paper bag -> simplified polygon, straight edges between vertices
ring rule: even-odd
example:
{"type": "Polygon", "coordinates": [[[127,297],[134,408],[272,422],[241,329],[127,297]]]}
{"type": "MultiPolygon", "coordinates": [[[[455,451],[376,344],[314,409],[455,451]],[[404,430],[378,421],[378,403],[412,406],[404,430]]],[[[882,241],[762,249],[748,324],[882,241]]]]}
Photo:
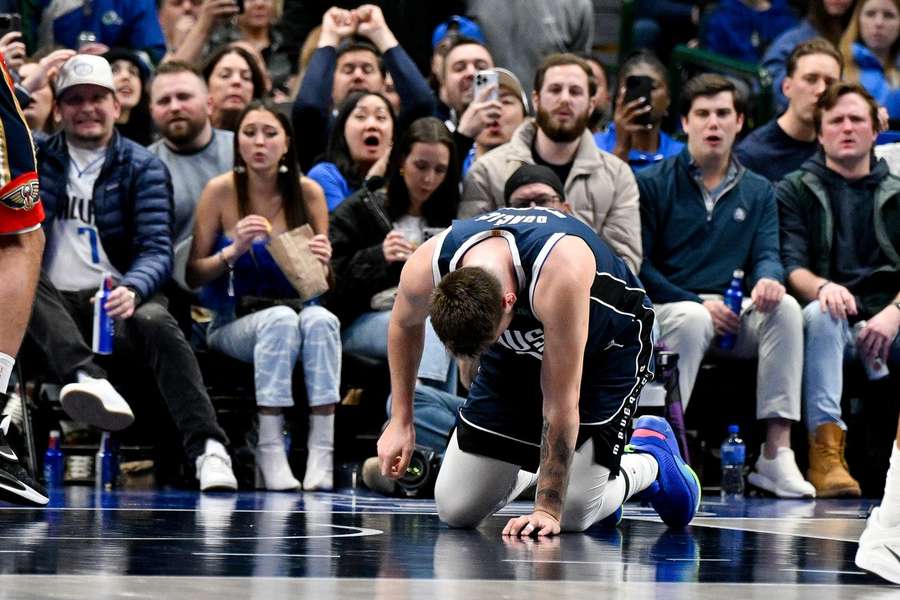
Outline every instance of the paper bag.
{"type": "Polygon", "coordinates": [[[304,301],[320,295],[329,289],[326,268],[312,252],[309,248],[308,242],[314,235],[310,226],[306,224],[300,227],[290,230],[271,239],[267,245],[269,251],[288,280],[297,291],[300,297],[304,301]]]}

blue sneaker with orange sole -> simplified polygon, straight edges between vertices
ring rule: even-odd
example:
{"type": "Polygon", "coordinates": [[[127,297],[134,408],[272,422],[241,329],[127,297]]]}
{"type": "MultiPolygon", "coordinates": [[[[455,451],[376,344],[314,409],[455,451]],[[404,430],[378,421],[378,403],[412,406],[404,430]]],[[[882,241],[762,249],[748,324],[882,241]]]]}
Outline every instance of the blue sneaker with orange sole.
{"type": "Polygon", "coordinates": [[[659,469],[658,477],[652,485],[641,493],[641,499],[649,502],[667,525],[672,528],[682,528],[689,524],[698,509],[701,497],[701,489],[698,477],[681,457],[675,435],[665,419],[655,416],[643,416],[636,421],[630,444],[626,451],[648,453],[656,459],[659,469]]]}

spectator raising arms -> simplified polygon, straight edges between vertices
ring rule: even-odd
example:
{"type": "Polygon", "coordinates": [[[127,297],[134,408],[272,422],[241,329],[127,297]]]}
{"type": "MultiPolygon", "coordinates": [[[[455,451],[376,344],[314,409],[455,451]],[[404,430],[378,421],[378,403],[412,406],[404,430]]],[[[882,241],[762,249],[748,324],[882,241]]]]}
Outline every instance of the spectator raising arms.
{"type": "MultiPolygon", "coordinates": [[[[459,197],[458,174],[451,135],[444,125],[436,118],[424,118],[414,122],[395,149],[386,188],[376,190],[364,188],[346,200],[331,215],[331,235],[334,246],[333,263],[337,281],[331,304],[345,326],[343,334],[345,350],[377,358],[387,358],[387,338],[391,301],[380,302],[377,297],[389,297],[399,284],[401,271],[408,257],[424,240],[426,231],[449,226],[456,213],[459,197]]],[[[441,388],[446,380],[449,384],[447,391],[456,392],[453,378],[447,378],[451,360],[429,326],[425,353],[419,375],[422,380],[441,388]]]]}
{"type": "Polygon", "coordinates": [[[250,104],[239,117],[235,143],[235,172],[217,176],[206,186],[198,204],[188,275],[189,286],[205,285],[204,300],[216,313],[207,335],[209,347],[254,365],[257,403],[259,407],[259,438],[256,450],[257,485],[270,490],[298,489],[300,485],[291,472],[283,442],[283,408],[294,404],[291,376],[298,359],[302,362],[311,414],[308,441],[309,452],[303,486],[307,490],[331,490],[333,481],[333,440],[334,406],[339,400],[340,362],[341,350],[338,318],[320,306],[304,306],[265,246],[269,238],[309,222],[316,234],[309,243],[311,252],[324,264],[329,264],[332,249],[327,237],[327,213],[321,188],[309,179],[300,177],[292,142],[290,122],[270,104],[257,101],[250,104]]]}
{"type": "Polygon", "coordinates": [[[325,162],[320,162],[309,171],[309,177],[318,183],[324,191],[329,211],[333,211],[343,200],[360,188],[364,179],[374,176],[383,176],[393,141],[396,127],[396,118],[388,101],[381,93],[354,92],[343,102],[331,134],[325,162]]]}
{"type": "Polygon", "coordinates": [[[363,5],[352,11],[332,7],[324,15],[317,49],[310,61],[292,110],[292,118],[295,130],[302,133],[302,144],[297,140],[301,169],[308,170],[325,150],[334,122],[335,109],[341,105],[350,93],[362,91],[380,93],[384,91],[386,72],[390,73],[403,110],[398,117],[399,122],[407,125],[419,117],[433,114],[434,101],[428,84],[385,22],[381,9],[373,5],[363,5]]]}
{"type": "Polygon", "coordinates": [[[763,58],[762,65],[768,72],[772,79],[776,107],[783,109],[788,103],[788,99],[783,95],[782,82],[785,76],[788,58],[796,46],[815,37],[823,37],[836,47],[838,46],[842,35],[850,22],[856,0],[811,0],[806,18],[797,26],[784,32],[770,45],[763,58]]]}
{"type": "Polygon", "coordinates": [[[894,118],[900,118],[900,72],[897,68],[898,53],[900,53],[900,0],[862,0],[857,6],[849,25],[841,40],[840,47],[844,62],[844,80],[859,83],[869,91],[878,103],[887,108],[889,115],[894,118]]]}
{"type": "Polygon", "coordinates": [[[251,54],[242,48],[223,46],[213,53],[205,64],[202,72],[208,87],[210,98],[211,119],[213,127],[234,131],[237,123],[237,118],[251,101],[262,97],[265,91],[265,79],[257,63],[251,54]]]}

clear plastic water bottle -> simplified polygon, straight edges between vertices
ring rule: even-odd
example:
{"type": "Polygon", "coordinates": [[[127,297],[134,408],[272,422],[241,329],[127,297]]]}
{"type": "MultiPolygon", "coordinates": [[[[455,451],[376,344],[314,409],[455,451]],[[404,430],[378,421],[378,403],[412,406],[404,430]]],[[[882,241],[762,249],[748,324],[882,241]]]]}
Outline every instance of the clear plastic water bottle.
{"type": "MultiPolygon", "coordinates": [[[[740,316],[743,298],[743,292],[742,288],[744,273],[740,268],[733,271],[733,277],[730,286],[725,292],[723,301],[726,306],[733,311],[736,315],[740,316]]],[[[718,347],[725,350],[729,350],[734,347],[737,335],[731,333],[727,333],[720,336],[718,342],[718,347]]]]}
{"type": "Polygon", "coordinates": [[[721,488],[723,496],[736,495],[742,495],[744,491],[744,484],[743,469],[745,461],[745,446],[739,434],[739,425],[728,425],[728,436],[721,446],[721,461],[722,475],[721,488]]]}
{"type": "Polygon", "coordinates": [[[46,486],[51,489],[58,489],[62,487],[64,482],[65,464],[64,456],[61,450],[60,431],[50,431],[48,445],[44,458],[43,475],[46,486]]]}

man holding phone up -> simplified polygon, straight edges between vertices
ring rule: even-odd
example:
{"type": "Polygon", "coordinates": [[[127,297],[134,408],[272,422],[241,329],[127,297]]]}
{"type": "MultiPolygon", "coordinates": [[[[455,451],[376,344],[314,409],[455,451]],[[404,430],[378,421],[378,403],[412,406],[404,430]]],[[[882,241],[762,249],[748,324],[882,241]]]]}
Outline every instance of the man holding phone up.
{"type": "Polygon", "coordinates": [[[553,54],[548,57],[536,72],[532,101],[537,117],[526,119],[515,131],[510,142],[493,150],[475,162],[465,178],[462,201],[459,210],[459,218],[467,218],[505,206],[503,190],[511,174],[524,164],[538,164],[550,167],[564,184],[566,196],[575,217],[588,225],[636,274],[641,262],[640,224],[637,187],[631,170],[619,159],[597,148],[587,124],[595,103],[594,96],[596,85],[589,64],[572,54],[553,54]]]}

